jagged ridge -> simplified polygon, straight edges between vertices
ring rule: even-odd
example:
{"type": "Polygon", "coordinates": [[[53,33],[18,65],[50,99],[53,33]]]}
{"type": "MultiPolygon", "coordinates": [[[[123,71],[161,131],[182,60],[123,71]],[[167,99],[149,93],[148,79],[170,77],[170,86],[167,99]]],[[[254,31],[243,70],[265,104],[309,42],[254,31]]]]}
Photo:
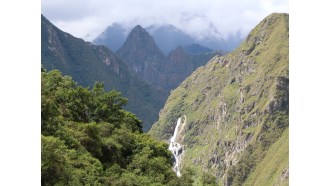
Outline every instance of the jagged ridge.
{"type": "Polygon", "coordinates": [[[155,86],[161,87],[166,90],[170,90],[175,88],[198,67],[203,65],[217,53],[213,52],[192,55],[185,52],[183,48],[179,46],[174,50],[169,53],[167,57],[164,55],[158,47],[153,38],[145,29],[138,25],[133,28],[123,46],[119,49],[117,53],[126,63],[132,72],[136,73],[139,78],[155,86]]]}

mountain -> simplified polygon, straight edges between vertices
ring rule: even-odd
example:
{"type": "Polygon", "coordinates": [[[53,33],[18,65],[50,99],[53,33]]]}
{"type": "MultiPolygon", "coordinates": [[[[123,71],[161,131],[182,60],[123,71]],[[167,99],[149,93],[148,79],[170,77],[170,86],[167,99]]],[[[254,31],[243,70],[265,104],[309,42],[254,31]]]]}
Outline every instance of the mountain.
{"type": "Polygon", "coordinates": [[[199,67],[204,65],[217,53],[211,52],[213,53],[203,53],[195,55],[191,54],[189,54],[185,51],[183,47],[179,46],[174,50],[173,51],[172,50],[166,58],[163,66],[160,72],[160,74],[158,84],[161,87],[167,90],[171,90],[174,89],[184,80],[195,70],[199,67]]]}
{"type": "Polygon", "coordinates": [[[198,44],[194,43],[195,44],[192,44],[184,46],[185,53],[186,51],[189,54],[195,55],[200,54],[212,52],[213,50],[209,48],[202,46],[198,44]]]}
{"type": "MultiPolygon", "coordinates": [[[[167,55],[178,46],[182,46],[192,48],[187,50],[188,54],[191,50],[195,50],[196,47],[214,50],[231,51],[238,47],[242,40],[239,33],[232,35],[225,39],[210,36],[206,36],[202,38],[196,38],[184,32],[178,28],[170,24],[165,24],[161,25],[152,25],[145,28],[145,29],[154,39],[154,41],[162,52],[167,55]]],[[[111,49],[111,50],[116,51],[124,44],[127,34],[128,30],[119,23],[114,23],[108,27],[99,35],[93,40],[93,44],[98,45],[104,45],[111,49]]],[[[212,29],[216,31],[213,32],[218,32],[213,25],[212,29]]]]}
{"type": "Polygon", "coordinates": [[[167,55],[171,51],[177,47],[179,45],[183,46],[187,45],[192,44],[194,43],[194,39],[190,36],[174,26],[169,24],[165,24],[159,26],[153,25],[146,28],[147,31],[152,35],[155,40],[156,43],[163,52],[167,55]]]}
{"type": "Polygon", "coordinates": [[[103,32],[92,41],[93,44],[98,45],[104,45],[111,49],[113,51],[117,51],[123,44],[124,43],[127,36],[125,33],[126,33],[126,29],[121,26],[120,24],[116,23],[113,24],[106,28],[107,29],[103,32]]]}
{"type": "Polygon", "coordinates": [[[137,74],[139,78],[153,85],[166,90],[170,90],[175,88],[198,67],[205,65],[207,61],[215,55],[215,52],[211,52],[205,53],[206,48],[196,45],[194,53],[200,53],[198,54],[188,54],[180,45],[174,50],[169,53],[167,57],[162,53],[152,36],[143,28],[138,25],[133,28],[123,46],[117,51],[117,55],[121,57],[130,69],[137,74]]]}
{"type": "MultiPolygon", "coordinates": [[[[194,42],[193,38],[187,34],[183,32],[174,26],[169,24],[166,24],[158,26],[154,25],[148,26],[145,30],[153,37],[155,42],[162,52],[167,55],[171,51],[179,45],[183,46],[195,43],[194,42]]],[[[111,50],[116,51],[123,45],[127,37],[127,30],[122,26],[118,23],[114,23],[106,28],[106,30],[104,31],[93,40],[93,44],[98,45],[104,45],[110,48],[111,50]]]]}
{"type": "Polygon", "coordinates": [[[152,127],[148,134],[158,139],[175,143],[181,148],[176,152],[181,153],[178,164],[182,171],[188,170],[195,175],[194,185],[201,185],[205,180],[216,180],[219,185],[289,185],[289,150],[288,146],[289,114],[289,14],[273,13],[261,21],[250,33],[242,44],[234,51],[224,56],[215,56],[205,65],[196,70],[171,93],[160,113],[159,119],[152,127]]]}
{"type": "Polygon", "coordinates": [[[158,78],[160,69],[163,64],[165,57],[161,50],[157,46],[152,36],[143,28],[139,24],[132,29],[132,30],[128,36],[124,44],[116,53],[119,56],[124,60],[129,68],[137,74],[139,78],[151,84],[156,85],[158,84],[158,78]]]}
{"type": "Polygon", "coordinates": [[[41,16],[41,60],[43,67],[49,70],[58,69],[65,75],[69,75],[82,86],[92,87],[96,81],[104,82],[105,89],[110,90],[114,89],[118,91],[122,92],[123,96],[129,99],[126,109],[137,115],[143,122],[143,130],[148,131],[153,123],[158,120],[158,112],[163,105],[168,93],[138,79],[128,68],[125,63],[105,46],[96,46],[88,42],[85,42],[81,39],[76,38],[71,35],[60,30],[51,23],[43,16],[41,16]]]}

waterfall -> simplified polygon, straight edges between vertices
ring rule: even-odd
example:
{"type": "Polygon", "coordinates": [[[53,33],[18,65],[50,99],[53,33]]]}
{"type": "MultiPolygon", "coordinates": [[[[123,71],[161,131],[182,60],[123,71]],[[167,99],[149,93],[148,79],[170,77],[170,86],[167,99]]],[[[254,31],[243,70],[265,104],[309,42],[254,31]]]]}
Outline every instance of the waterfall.
{"type": "Polygon", "coordinates": [[[176,173],[179,178],[181,175],[180,171],[180,167],[181,157],[183,153],[183,146],[182,148],[181,144],[177,143],[176,140],[178,132],[181,122],[181,118],[182,117],[178,118],[174,133],[170,140],[169,150],[171,151],[174,156],[175,160],[175,164],[173,169],[176,173]]]}

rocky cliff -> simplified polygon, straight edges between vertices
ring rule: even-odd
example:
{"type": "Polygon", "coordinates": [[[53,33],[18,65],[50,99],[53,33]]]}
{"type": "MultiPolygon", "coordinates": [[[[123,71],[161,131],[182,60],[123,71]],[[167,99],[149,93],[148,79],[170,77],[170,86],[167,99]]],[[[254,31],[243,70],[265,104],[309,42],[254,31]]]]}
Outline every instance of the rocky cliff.
{"type": "Polygon", "coordinates": [[[124,44],[117,52],[117,53],[127,64],[129,68],[133,71],[143,80],[151,84],[156,85],[158,84],[159,71],[164,62],[165,56],[155,43],[153,38],[145,29],[138,25],[133,28],[129,35],[124,44]]]}
{"type": "Polygon", "coordinates": [[[122,58],[133,73],[136,73],[139,78],[153,85],[166,90],[170,90],[175,88],[198,67],[206,64],[217,52],[205,52],[198,47],[195,52],[200,51],[198,54],[189,54],[180,46],[169,53],[167,57],[164,55],[158,47],[153,38],[145,29],[138,25],[133,28],[123,46],[118,50],[117,54],[122,58]]]}
{"type": "Polygon", "coordinates": [[[204,66],[199,68],[186,79],[172,92],[160,114],[160,119],[153,126],[149,133],[158,139],[168,141],[173,133],[178,118],[184,115],[186,116],[186,124],[177,138],[179,143],[185,148],[181,165],[182,169],[191,171],[196,174],[195,185],[200,185],[203,179],[212,176],[222,185],[288,185],[288,179],[289,169],[288,165],[289,91],[289,60],[288,56],[289,42],[289,14],[274,13],[262,20],[250,33],[240,47],[225,56],[215,56],[204,66]]]}
{"type": "Polygon", "coordinates": [[[96,46],[88,42],[82,40],[60,30],[51,23],[43,16],[41,16],[41,64],[48,70],[58,69],[65,75],[69,75],[82,86],[86,86],[92,87],[96,81],[103,82],[106,90],[110,90],[114,89],[118,91],[122,92],[123,96],[129,99],[126,109],[137,115],[143,122],[143,130],[148,131],[153,123],[158,120],[158,112],[163,105],[168,94],[164,91],[146,83],[138,79],[135,74],[131,73],[125,63],[110,50],[104,46],[96,46]]]}

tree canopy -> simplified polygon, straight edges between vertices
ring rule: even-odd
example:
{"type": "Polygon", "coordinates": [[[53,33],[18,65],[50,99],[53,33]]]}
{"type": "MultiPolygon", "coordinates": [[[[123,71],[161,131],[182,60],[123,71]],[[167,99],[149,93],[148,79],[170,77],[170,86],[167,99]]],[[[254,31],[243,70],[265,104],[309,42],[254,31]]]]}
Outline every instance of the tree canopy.
{"type": "Polygon", "coordinates": [[[142,133],[141,121],[133,114],[123,109],[128,100],[122,97],[120,93],[115,91],[106,92],[102,83],[96,82],[93,88],[86,88],[78,85],[68,76],[62,76],[61,72],[57,70],[49,71],[42,69],[42,81],[41,100],[42,160],[41,170],[42,178],[41,183],[46,186],[51,185],[179,185],[190,185],[192,180],[188,175],[178,178],[172,170],[172,156],[166,143],[156,141],[147,134],[142,133]]]}

